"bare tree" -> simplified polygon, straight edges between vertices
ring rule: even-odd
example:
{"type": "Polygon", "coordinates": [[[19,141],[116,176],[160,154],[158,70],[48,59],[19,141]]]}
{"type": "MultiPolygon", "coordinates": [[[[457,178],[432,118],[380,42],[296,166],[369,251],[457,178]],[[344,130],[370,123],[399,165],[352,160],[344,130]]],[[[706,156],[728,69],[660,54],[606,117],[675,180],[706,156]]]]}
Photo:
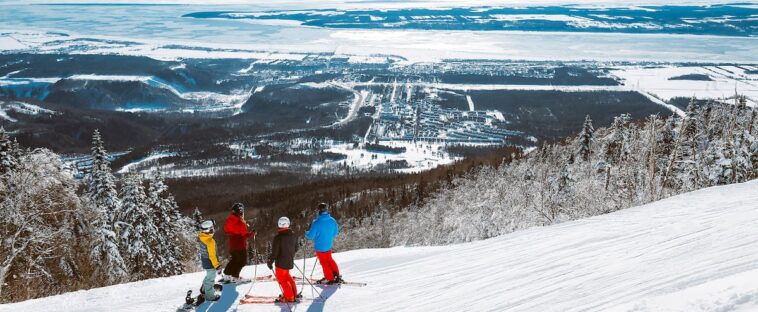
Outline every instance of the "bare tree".
{"type": "Polygon", "coordinates": [[[3,196],[0,205],[0,235],[4,238],[0,247],[0,298],[4,299],[4,286],[11,284],[25,284],[24,279],[32,278],[36,275],[41,275],[53,280],[55,273],[49,264],[50,260],[61,256],[62,245],[71,239],[71,228],[68,223],[75,210],[81,206],[79,199],[75,192],[76,185],[72,178],[60,170],[63,166],[57,155],[45,150],[38,150],[30,154],[23,156],[17,168],[8,175],[8,183],[0,183],[0,192],[3,196]],[[8,282],[9,276],[20,281],[8,282]]]}

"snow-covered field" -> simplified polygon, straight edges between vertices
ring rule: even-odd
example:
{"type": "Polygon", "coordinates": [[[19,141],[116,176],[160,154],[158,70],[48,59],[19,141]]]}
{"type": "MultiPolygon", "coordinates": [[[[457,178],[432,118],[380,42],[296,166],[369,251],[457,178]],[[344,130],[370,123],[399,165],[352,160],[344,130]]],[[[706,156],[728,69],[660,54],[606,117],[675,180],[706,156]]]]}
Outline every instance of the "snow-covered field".
{"type": "Polygon", "coordinates": [[[346,155],[346,160],[333,161],[325,163],[318,163],[313,165],[313,171],[317,172],[328,167],[339,167],[343,162],[352,168],[360,170],[367,170],[379,165],[394,161],[406,161],[411,167],[397,170],[399,172],[416,172],[433,169],[440,165],[449,164],[460,159],[451,155],[444,150],[444,144],[437,143],[417,142],[417,143],[401,141],[384,141],[380,144],[395,148],[405,148],[405,152],[399,153],[389,153],[369,151],[363,148],[354,148],[351,143],[336,144],[325,151],[346,155]]]}
{"type": "Polygon", "coordinates": [[[736,66],[726,65],[724,66],[690,66],[630,67],[612,70],[612,74],[624,80],[624,85],[638,91],[651,94],[663,100],[668,100],[675,97],[691,97],[715,99],[725,99],[732,98],[736,92],[747,97],[749,105],[754,106],[758,104],[758,66],[736,66]],[[669,80],[673,78],[694,74],[709,77],[710,81],[706,80],[669,80]]]}
{"type": "Polygon", "coordinates": [[[8,115],[8,112],[11,111],[22,114],[31,115],[37,115],[41,114],[46,115],[53,115],[57,114],[57,112],[50,110],[31,104],[15,101],[8,102],[0,101],[0,118],[10,122],[16,122],[16,119],[8,115]]]}
{"type": "MultiPolygon", "coordinates": [[[[346,280],[368,282],[368,287],[319,288],[326,303],[304,303],[291,308],[295,311],[757,311],[758,302],[758,180],[746,183],[706,189],[606,215],[546,227],[534,228],[478,242],[436,247],[406,247],[360,250],[334,254],[346,280]]],[[[0,305],[1,311],[172,311],[183,302],[185,291],[198,288],[202,278],[201,272],[71,293],[13,304],[0,305]]],[[[225,286],[222,300],[210,307],[201,307],[203,311],[288,311],[286,306],[238,305],[236,300],[247,292],[251,285],[225,286]]],[[[252,294],[277,295],[276,283],[259,283],[252,284],[252,294]]],[[[306,284],[303,293],[306,298],[312,298],[317,294],[306,284]]],[[[245,267],[242,275],[253,276],[253,267],[245,267]]],[[[258,266],[257,275],[269,274],[264,266],[258,266]]],[[[309,274],[314,259],[307,259],[305,266],[309,274]]]]}
{"type": "Polygon", "coordinates": [[[153,164],[158,160],[162,158],[171,157],[178,155],[174,152],[161,152],[159,153],[152,153],[145,157],[138,160],[132,162],[124,166],[118,170],[118,173],[126,173],[134,171],[138,171],[142,166],[153,164]]]}

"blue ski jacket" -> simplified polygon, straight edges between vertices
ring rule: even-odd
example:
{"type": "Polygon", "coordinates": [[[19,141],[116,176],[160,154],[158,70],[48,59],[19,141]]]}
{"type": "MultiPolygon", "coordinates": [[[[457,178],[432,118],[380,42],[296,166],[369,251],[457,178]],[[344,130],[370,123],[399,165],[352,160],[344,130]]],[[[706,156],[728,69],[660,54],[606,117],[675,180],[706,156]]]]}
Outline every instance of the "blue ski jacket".
{"type": "Polygon", "coordinates": [[[327,212],[322,212],[312,223],[310,228],[311,229],[305,232],[305,237],[309,240],[313,240],[314,244],[315,250],[319,252],[324,252],[332,250],[333,240],[339,233],[338,225],[335,219],[327,212]]]}

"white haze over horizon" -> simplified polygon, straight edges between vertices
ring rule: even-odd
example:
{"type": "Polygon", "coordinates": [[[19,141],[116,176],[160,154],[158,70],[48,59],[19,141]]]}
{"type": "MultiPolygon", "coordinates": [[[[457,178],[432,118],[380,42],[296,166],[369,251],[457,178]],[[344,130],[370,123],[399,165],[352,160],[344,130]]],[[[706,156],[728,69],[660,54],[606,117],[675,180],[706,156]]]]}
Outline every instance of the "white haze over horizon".
{"type": "Polygon", "coordinates": [[[674,5],[702,5],[713,4],[746,3],[758,6],[758,2],[754,1],[726,0],[676,0],[672,1],[656,0],[627,1],[621,0],[484,0],[438,0],[434,1],[424,0],[394,1],[359,0],[352,1],[348,0],[287,0],[274,2],[258,0],[115,0],[0,0],[0,5],[43,4],[156,4],[217,5],[249,5],[262,8],[304,8],[373,9],[412,8],[439,8],[462,7],[499,6],[528,6],[561,5],[623,7],[674,5]]]}

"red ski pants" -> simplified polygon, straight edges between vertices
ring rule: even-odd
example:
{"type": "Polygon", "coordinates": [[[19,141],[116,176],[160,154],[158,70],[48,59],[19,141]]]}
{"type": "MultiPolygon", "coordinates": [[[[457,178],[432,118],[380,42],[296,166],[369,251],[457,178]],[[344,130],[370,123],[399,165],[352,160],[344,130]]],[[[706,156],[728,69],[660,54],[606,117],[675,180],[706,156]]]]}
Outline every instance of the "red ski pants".
{"type": "Polygon", "coordinates": [[[294,280],[290,274],[289,270],[283,269],[276,267],[275,270],[276,278],[283,291],[283,296],[285,300],[290,301],[294,301],[297,293],[297,288],[294,280]]]}
{"type": "Polygon", "coordinates": [[[334,281],[335,275],[340,275],[338,266],[332,257],[332,250],[324,252],[320,252],[316,251],[317,258],[321,264],[324,275],[325,278],[330,281],[334,281]]]}

